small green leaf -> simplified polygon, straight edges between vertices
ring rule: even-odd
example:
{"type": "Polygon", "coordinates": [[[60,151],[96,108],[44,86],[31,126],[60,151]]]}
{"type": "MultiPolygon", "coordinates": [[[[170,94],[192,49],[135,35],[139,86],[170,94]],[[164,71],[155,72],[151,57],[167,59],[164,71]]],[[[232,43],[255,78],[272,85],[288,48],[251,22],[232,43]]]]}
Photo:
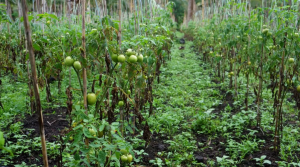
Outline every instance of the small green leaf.
{"type": "Polygon", "coordinates": [[[40,51],[41,50],[39,45],[35,43],[33,43],[33,48],[38,51],[40,51]]]}
{"type": "Polygon", "coordinates": [[[271,161],[267,160],[264,160],[264,164],[272,164],[271,161]]]}

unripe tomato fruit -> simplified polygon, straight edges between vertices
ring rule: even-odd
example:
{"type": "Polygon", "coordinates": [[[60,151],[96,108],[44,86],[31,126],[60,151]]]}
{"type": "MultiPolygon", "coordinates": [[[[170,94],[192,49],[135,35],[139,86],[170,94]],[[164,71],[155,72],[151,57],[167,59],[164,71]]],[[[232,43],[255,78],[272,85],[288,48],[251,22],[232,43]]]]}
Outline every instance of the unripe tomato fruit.
{"type": "Polygon", "coordinates": [[[137,61],[137,57],[135,55],[131,55],[128,60],[130,63],[136,63],[137,61]]]}
{"type": "Polygon", "coordinates": [[[126,155],[122,155],[121,158],[122,163],[123,162],[127,162],[128,160],[127,156],[126,155]]]}
{"type": "Polygon", "coordinates": [[[97,134],[96,133],[94,130],[95,129],[89,128],[89,132],[93,135],[97,134]]]}
{"type": "Polygon", "coordinates": [[[125,104],[124,103],[123,101],[119,101],[118,104],[119,107],[121,107],[125,104]]]}
{"type": "Polygon", "coordinates": [[[128,155],[127,156],[127,161],[128,163],[132,162],[133,158],[134,157],[130,154],[128,155]]]}
{"type": "Polygon", "coordinates": [[[47,21],[47,23],[45,24],[50,25],[51,21],[47,21]]]}
{"type": "Polygon", "coordinates": [[[131,94],[131,91],[129,90],[127,90],[127,94],[131,94]]]}
{"type": "Polygon", "coordinates": [[[104,131],[98,131],[98,137],[101,137],[99,138],[103,137],[104,133],[104,131]]]}
{"type": "Polygon", "coordinates": [[[123,154],[121,155],[127,155],[128,154],[127,150],[123,149],[122,149],[119,151],[123,154]]]}
{"type": "Polygon", "coordinates": [[[72,66],[74,62],[74,60],[69,56],[65,58],[64,63],[66,66],[72,66]]]}
{"type": "Polygon", "coordinates": [[[131,49],[127,49],[126,54],[128,56],[134,55],[136,53],[131,49]]]}
{"type": "Polygon", "coordinates": [[[141,54],[140,53],[137,57],[137,62],[143,62],[143,55],[141,54]]]}
{"type": "Polygon", "coordinates": [[[294,63],[294,58],[289,58],[288,61],[290,63],[294,63]]]}
{"type": "Polygon", "coordinates": [[[96,99],[97,99],[95,94],[93,93],[89,93],[87,96],[87,101],[88,105],[94,105],[96,103],[96,99]]]}
{"type": "Polygon", "coordinates": [[[73,65],[76,70],[80,70],[82,67],[81,68],[81,63],[79,61],[75,61],[73,64],[73,65]]]}
{"type": "Polygon", "coordinates": [[[233,75],[234,75],[234,72],[231,72],[228,74],[233,75]]]}
{"type": "Polygon", "coordinates": [[[114,62],[118,62],[118,55],[114,54],[113,53],[111,57],[114,62]]]}
{"type": "Polygon", "coordinates": [[[300,92],[300,85],[297,86],[297,91],[300,92]]]}
{"type": "Polygon", "coordinates": [[[126,51],[126,55],[129,56],[131,55],[132,49],[127,49],[126,51]]]}
{"type": "Polygon", "coordinates": [[[251,62],[249,60],[248,65],[251,65],[251,62]]]}
{"type": "Polygon", "coordinates": [[[126,59],[124,55],[119,55],[118,58],[118,62],[122,62],[121,63],[125,62],[126,59]]]}

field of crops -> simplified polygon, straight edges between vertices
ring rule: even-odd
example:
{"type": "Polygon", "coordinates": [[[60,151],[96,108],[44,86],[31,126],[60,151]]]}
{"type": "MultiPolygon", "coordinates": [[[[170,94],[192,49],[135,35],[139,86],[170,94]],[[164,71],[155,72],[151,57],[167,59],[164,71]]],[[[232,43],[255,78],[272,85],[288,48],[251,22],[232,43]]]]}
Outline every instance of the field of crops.
{"type": "Polygon", "coordinates": [[[299,35],[300,17],[300,0],[272,0],[268,1],[228,0],[212,1],[186,0],[83,0],[57,1],[35,0],[31,2],[24,0],[6,1],[0,2],[0,167],[33,167],[37,166],[64,167],[89,166],[93,167],[124,166],[148,167],[153,166],[184,167],[219,166],[217,167],[280,166],[285,167],[300,166],[300,39],[299,35]],[[253,3],[261,5],[252,8],[253,3]]]}

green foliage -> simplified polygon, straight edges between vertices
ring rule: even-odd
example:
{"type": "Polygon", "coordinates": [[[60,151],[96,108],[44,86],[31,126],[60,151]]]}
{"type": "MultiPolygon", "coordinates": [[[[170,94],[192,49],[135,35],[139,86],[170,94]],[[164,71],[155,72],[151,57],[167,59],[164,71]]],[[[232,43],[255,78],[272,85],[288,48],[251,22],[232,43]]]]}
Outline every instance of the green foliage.
{"type": "Polygon", "coordinates": [[[186,11],[187,7],[187,1],[185,0],[170,0],[170,1],[175,3],[175,5],[173,7],[173,12],[175,16],[175,19],[178,25],[178,29],[179,27],[183,22],[184,16],[184,15],[186,11]]]}

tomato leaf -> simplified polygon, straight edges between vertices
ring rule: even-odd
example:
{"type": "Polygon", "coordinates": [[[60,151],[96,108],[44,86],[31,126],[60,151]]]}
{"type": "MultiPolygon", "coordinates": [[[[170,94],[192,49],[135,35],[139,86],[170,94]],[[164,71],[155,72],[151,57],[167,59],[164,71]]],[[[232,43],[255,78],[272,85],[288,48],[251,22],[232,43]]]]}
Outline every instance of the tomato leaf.
{"type": "Polygon", "coordinates": [[[39,45],[35,43],[33,43],[33,48],[38,51],[42,50],[41,49],[39,45]]]}
{"type": "Polygon", "coordinates": [[[99,151],[98,154],[98,160],[101,166],[104,166],[104,164],[106,160],[106,153],[103,151],[99,151]]]}
{"type": "Polygon", "coordinates": [[[84,135],[88,138],[93,138],[93,137],[89,131],[89,129],[85,127],[84,126],[83,131],[84,135]]]}

